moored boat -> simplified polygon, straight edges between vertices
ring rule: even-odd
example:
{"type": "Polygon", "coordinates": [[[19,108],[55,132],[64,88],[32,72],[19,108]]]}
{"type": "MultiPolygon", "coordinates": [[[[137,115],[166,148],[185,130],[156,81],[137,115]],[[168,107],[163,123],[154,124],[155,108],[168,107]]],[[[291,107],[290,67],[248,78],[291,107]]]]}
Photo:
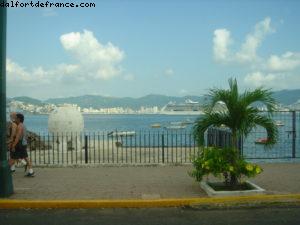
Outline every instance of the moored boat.
{"type": "Polygon", "coordinates": [[[172,124],[168,126],[163,127],[166,129],[175,130],[181,129],[185,129],[186,127],[186,125],[180,124],[172,124]]]}
{"type": "Polygon", "coordinates": [[[121,136],[119,137],[127,136],[125,137],[129,136],[133,136],[136,135],[136,132],[134,131],[111,131],[113,132],[109,132],[108,135],[110,137],[116,137],[121,136]]]}
{"type": "Polygon", "coordinates": [[[151,127],[154,128],[160,128],[161,126],[161,124],[157,123],[153,124],[151,124],[151,127]]]}
{"type": "Polygon", "coordinates": [[[275,121],[275,125],[278,126],[284,126],[284,123],[283,122],[278,120],[279,121],[275,121]]]}
{"type": "Polygon", "coordinates": [[[266,144],[268,140],[267,138],[260,138],[256,140],[255,143],[256,144],[266,144]]]}

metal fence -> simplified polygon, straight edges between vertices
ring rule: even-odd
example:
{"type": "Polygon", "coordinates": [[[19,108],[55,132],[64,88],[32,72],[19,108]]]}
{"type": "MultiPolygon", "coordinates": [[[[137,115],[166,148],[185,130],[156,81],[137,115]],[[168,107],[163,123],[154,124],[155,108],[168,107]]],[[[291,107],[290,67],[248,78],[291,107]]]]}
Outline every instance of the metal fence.
{"type": "MultiPolygon", "coordinates": [[[[163,131],[144,130],[140,131],[124,132],[119,131],[107,132],[56,134],[38,134],[29,140],[28,149],[31,160],[35,165],[90,164],[147,164],[170,163],[190,163],[197,151],[197,147],[191,131],[181,130],[167,130],[163,131]]],[[[276,112],[273,116],[279,130],[279,138],[277,144],[271,149],[266,148],[265,146],[257,141],[266,137],[266,132],[261,128],[257,128],[251,132],[247,138],[240,139],[239,144],[240,149],[243,156],[248,159],[269,159],[300,158],[300,140],[298,136],[300,129],[300,112],[291,111],[293,112],[276,112]]],[[[221,147],[230,145],[230,130],[222,128],[209,128],[206,134],[206,144],[209,146],[213,145],[221,147]]]]}
{"type": "Polygon", "coordinates": [[[47,134],[39,134],[28,143],[29,156],[35,165],[56,164],[85,164],[89,163],[96,164],[147,164],[170,163],[187,163],[191,162],[192,156],[196,154],[196,144],[191,132],[178,131],[164,132],[143,131],[125,132],[116,131],[114,132],[102,132],[71,134],[57,134],[53,135],[47,134]]]}
{"type": "MultiPolygon", "coordinates": [[[[239,146],[241,153],[245,158],[250,159],[275,159],[296,158],[300,158],[300,140],[299,136],[300,128],[300,111],[291,111],[287,112],[285,111],[283,112],[277,112],[273,113],[273,118],[278,128],[278,140],[276,144],[271,148],[267,148],[264,144],[264,142],[267,138],[267,133],[262,127],[258,127],[251,131],[247,138],[240,138],[240,142],[239,146]]],[[[222,147],[228,146],[230,142],[230,131],[226,129],[222,129],[210,128],[207,133],[207,144],[222,147]]]]}

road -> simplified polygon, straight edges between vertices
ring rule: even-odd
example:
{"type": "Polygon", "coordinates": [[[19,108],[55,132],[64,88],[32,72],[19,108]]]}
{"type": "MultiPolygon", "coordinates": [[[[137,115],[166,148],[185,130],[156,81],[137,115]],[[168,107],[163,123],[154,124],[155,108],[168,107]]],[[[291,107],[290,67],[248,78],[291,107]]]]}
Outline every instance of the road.
{"type": "Polygon", "coordinates": [[[257,224],[262,225],[300,225],[300,207],[287,207],[283,208],[273,207],[272,208],[224,209],[203,209],[181,208],[169,208],[147,209],[62,209],[26,210],[0,210],[0,225],[33,225],[37,224],[50,225],[82,225],[86,224],[91,225],[101,224],[106,225],[131,225],[135,224],[152,225],[183,225],[187,224],[194,225],[242,225],[253,225],[257,224]]]}

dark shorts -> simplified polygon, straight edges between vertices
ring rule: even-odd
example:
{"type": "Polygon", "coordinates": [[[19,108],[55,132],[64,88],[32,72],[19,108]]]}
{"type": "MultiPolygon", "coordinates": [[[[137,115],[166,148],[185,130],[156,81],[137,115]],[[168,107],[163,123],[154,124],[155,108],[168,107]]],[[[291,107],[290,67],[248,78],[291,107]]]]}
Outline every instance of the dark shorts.
{"type": "Polygon", "coordinates": [[[20,142],[16,145],[15,150],[16,151],[11,152],[11,158],[14,159],[19,159],[26,158],[28,157],[27,150],[27,145],[22,145],[22,143],[20,142]]]}

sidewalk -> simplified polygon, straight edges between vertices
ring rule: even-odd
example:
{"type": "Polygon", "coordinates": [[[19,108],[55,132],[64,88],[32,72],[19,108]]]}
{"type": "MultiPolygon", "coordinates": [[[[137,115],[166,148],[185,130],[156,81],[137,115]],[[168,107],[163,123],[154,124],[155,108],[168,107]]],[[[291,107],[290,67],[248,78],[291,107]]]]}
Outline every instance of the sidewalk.
{"type": "MultiPolygon", "coordinates": [[[[196,181],[192,178],[188,176],[187,172],[193,168],[190,166],[123,166],[117,167],[103,166],[89,168],[87,167],[77,168],[35,168],[36,173],[36,177],[32,178],[28,178],[24,177],[23,169],[19,167],[13,176],[15,194],[8,199],[25,199],[38,200],[36,199],[53,200],[62,199],[66,200],[79,199],[83,200],[104,199],[110,200],[123,199],[153,199],[196,198],[207,197],[196,181]]],[[[300,163],[276,163],[272,164],[261,164],[264,170],[264,172],[256,178],[252,180],[261,187],[267,190],[267,194],[293,194],[300,193],[300,163]]]]}

